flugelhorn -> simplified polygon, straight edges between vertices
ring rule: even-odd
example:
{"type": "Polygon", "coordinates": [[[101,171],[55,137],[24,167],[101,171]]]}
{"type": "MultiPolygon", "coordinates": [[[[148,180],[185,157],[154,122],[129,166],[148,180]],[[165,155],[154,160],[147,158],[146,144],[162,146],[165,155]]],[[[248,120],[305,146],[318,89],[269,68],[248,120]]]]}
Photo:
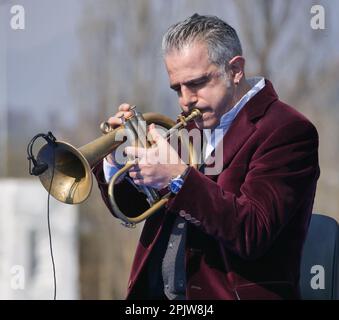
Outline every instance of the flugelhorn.
{"type": "MultiPolygon", "coordinates": [[[[147,137],[146,130],[142,131],[142,126],[140,122],[143,121],[148,125],[153,123],[162,127],[168,130],[166,136],[170,136],[173,131],[179,130],[185,127],[187,123],[201,116],[201,112],[195,108],[187,117],[179,116],[177,123],[168,117],[157,113],[148,113],[142,114],[132,108],[132,116],[124,119],[119,127],[112,128],[104,122],[101,127],[105,134],[80,148],[76,148],[69,143],[56,140],[53,144],[46,144],[38,151],[37,160],[48,165],[48,169],[39,176],[40,181],[46,190],[56,199],[64,203],[71,204],[77,204],[86,200],[90,194],[93,183],[92,173],[91,169],[100,162],[103,158],[116,149],[125,141],[117,138],[119,132],[121,137],[127,134],[118,131],[123,130],[128,131],[128,135],[134,135],[133,139],[144,147],[150,146],[147,137]],[[146,145],[142,145],[142,141],[146,141],[146,145]]],[[[120,211],[115,199],[114,190],[117,179],[131,168],[136,163],[132,161],[127,161],[126,165],[113,176],[109,184],[109,200],[112,206],[113,211],[123,222],[125,226],[132,227],[137,223],[141,222],[160,209],[168,201],[169,193],[161,199],[155,189],[148,187],[138,187],[140,191],[144,193],[151,207],[148,210],[137,217],[129,217],[120,211]]],[[[189,147],[190,161],[191,164],[196,163],[197,156],[193,147],[190,143],[186,141],[189,147]]]]}

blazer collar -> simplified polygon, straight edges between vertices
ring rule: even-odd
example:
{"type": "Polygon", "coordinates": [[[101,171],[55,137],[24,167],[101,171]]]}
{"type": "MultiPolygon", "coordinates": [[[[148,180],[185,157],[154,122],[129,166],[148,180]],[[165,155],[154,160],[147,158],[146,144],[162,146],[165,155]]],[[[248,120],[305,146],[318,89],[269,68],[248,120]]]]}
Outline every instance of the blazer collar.
{"type": "MultiPolygon", "coordinates": [[[[265,113],[271,104],[278,99],[278,97],[270,81],[265,79],[265,87],[256,94],[253,98],[249,100],[234,120],[232,124],[223,139],[222,145],[223,149],[223,168],[228,166],[235,155],[240,149],[242,146],[256,130],[254,122],[264,116],[265,113]]],[[[215,153],[214,151],[211,156],[214,157],[215,153]]],[[[212,164],[207,167],[209,167],[216,164],[212,164]]]]}
{"type": "MultiPolygon", "coordinates": [[[[265,87],[256,94],[253,98],[249,100],[242,110],[246,115],[249,121],[252,121],[263,116],[268,108],[272,103],[278,99],[278,97],[274,89],[272,84],[269,80],[265,79],[265,87]]],[[[238,116],[240,117],[241,116],[240,112],[238,116]]]]}

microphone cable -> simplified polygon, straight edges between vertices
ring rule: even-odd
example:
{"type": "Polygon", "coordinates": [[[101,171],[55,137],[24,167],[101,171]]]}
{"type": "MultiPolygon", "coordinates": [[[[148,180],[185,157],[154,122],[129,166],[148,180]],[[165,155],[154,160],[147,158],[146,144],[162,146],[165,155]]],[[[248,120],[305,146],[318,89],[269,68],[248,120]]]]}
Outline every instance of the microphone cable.
{"type": "Polygon", "coordinates": [[[51,189],[53,182],[55,170],[55,148],[53,148],[53,161],[52,174],[49,188],[48,192],[47,203],[47,222],[48,228],[49,242],[51,261],[52,261],[53,275],[54,291],[53,300],[56,300],[57,292],[56,270],[54,258],[52,242],[51,228],[50,221],[50,201],[51,189]]]}
{"type": "Polygon", "coordinates": [[[29,161],[29,171],[30,175],[38,176],[45,172],[48,168],[48,164],[40,160],[36,160],[33,154],[33,146],[36,140],[41,137],[45,139],[49,146],[51,146],[53,151],[52,154],[52,173],[50,183],[48,190],[47,205],[47,223],[49,240],[50,254],[52,263],[53,273],[53,279],[54,289],[53,300],[56,300],[57,292],[57,287],[56,270],[52,243],[52,239],[50,219],[50,200],[51,190],[55,173],[55,149],[57,145],[56,143],[56,139],[50,131],[48,134],[39,133],[32,138],[27,147],[27,158],[29,161]]]}

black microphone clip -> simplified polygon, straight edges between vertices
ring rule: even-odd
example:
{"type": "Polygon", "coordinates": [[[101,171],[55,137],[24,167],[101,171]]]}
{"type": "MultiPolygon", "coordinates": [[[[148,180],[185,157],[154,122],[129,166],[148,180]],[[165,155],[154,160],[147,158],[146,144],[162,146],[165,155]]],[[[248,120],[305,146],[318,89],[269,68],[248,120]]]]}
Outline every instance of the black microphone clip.
{"type": "Polygon", "coordinates": [[[40,137],[44,138],[48,144],[53,146],[56,147],[56,139],[50,131],[49,130],[48,134],[40,133],[33,137],[29,143],[27,147],[27,158],[29,161],[29,171],[30,175],[38,176],[45,172],[48,168],[48,164],[44,162],[35,159],[34,155],[33,154],[33,146],[35,141],[40,137]],[[33,163],[33,168],[32,166],[33,163]]]}

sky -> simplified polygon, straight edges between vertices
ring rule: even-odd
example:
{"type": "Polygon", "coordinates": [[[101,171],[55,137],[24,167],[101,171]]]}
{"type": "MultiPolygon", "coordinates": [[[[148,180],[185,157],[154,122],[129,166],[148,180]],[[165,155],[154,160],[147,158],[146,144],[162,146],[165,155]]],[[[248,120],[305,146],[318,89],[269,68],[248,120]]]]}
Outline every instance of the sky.
{"type": "MultiPolygon", "coordinates": [[[[60,114],[62,121],[66,126],[72,124],[75,116],[73,107],[74,101],[70,88],[70,75],[74,64],[81,53],[79,41],[77,32],[86,0],[24,0],[18,1],[0,0],[0,85],[0,103],[1,107],[0,116],[2,116],[6,107],[19,112],[30,112],[35,123],[42,125],[48,112],[59,109],[68,111],[60,114]],[[10,25],[11,14],[9,8],[19,3],[25,8],[25,30],[11,30],[10,25]]],[[[328,1],[321,0],[317,1],[309,1],[310,4],[320,3],[324,5],[327,16],[328,26],[331,30],[338,27],[338,20],[334,8],[338,8],[339,0],[328,1]]],[[[183,1],[173,1],[173,10],[178,10],[178,17],[180,12],[179,8],[187,2],[183,1]]],[[[337,41],[333,41],[332,46],[328,51],[329,56],[339,47],[337,41]]],[[[323,60],[323,55],[318,54],[318,58],[323,60]]],[[[251,4],[256,2],[251,0],[251,4]]]]}
{"type": "Polygon", "coordinates": [[[19,2],[25,8],[25,30],[12,30],[9,25],[12,15],[10,11],[13,1],[0,5],[2,24],[7,20],[4,33],[5,39],[0,48],[2,52],[1,57],[5,57],[7,90],[7,105],[19,111],[25,111],[30,110],[36,121],[40,115],[44,115],[46,110],[61,107],[69,108],[72,103],[72,98],[68,89],[69,83],[69,72],[79,53],[76,31],[81,11],[81,0],[62,0],[62,5],[52,0],[29,0],[19,2]],[[4,56],[3,50],[6,52],[4,56]]]}

